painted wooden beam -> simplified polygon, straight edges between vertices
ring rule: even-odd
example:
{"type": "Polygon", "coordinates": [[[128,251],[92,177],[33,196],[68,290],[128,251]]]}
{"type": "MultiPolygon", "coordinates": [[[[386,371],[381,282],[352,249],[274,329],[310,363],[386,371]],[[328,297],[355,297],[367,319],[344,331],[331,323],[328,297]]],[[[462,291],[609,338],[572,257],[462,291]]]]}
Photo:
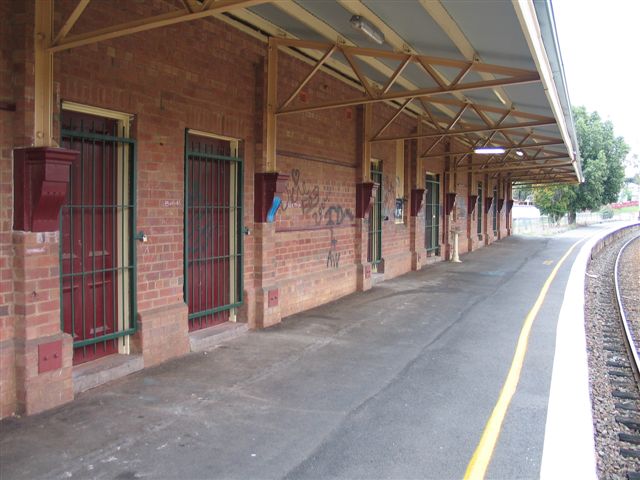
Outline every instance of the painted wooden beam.
{"type": "Polygon", "coordinates": [[[246,8],[267,2],[270,0],[219,0],[206,10],[188,13],[184,9],[120,24],[92,31],[87,33],[69,36],[58,43],[50,46],[49,52],[57,52],[128,35],[175,24],[199,19],[237,9],[246,8]]]}
{"type": "Polygon", "coordinates": [[[80,0],[63,25],[53,40],[52,45],[54,45],[58,43],[66,37],[66,36],[73,27],[84,11],[90,2],[90,0],[80,0]]]}
{"type": "Polygon", "coordinates": [[[34,54],[34,75],[35,79],[34,92],[34,140],[35,146],[57,146],[53,139],[53,129],[52,125],[53,111],[53,56],[48,47],[52,41],[53,29],[53,2],[45,0],[35,0],[34,54]]]}

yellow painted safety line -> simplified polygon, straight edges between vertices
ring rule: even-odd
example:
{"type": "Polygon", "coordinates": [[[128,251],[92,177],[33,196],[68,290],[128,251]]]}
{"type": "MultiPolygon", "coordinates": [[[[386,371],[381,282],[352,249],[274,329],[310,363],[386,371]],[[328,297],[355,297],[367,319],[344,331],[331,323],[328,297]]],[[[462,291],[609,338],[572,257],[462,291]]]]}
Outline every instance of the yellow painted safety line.
{"type": "Polygon", "coordinates": [[[526,316],[517,344],[511,366],[497,402],[487,423],[477,447],[466,469],[464,480],[480,480],[484,478],[500,434],[503,422],[519,381],[520,376],[527,350],[528,342],[533,322],[543,303],[550,286],[562,264],[578,244],[585,239],[582,239],[573,244],[558,262],[546,280],[535,303],[526,316]]]}

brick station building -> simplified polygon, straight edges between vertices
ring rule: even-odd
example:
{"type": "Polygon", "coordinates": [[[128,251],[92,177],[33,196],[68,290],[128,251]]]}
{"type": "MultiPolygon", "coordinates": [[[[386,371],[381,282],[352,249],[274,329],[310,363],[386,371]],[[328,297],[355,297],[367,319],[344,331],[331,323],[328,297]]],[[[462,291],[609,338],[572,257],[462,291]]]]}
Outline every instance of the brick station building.
{"type": "Polygon", "coordinates": [[[167,361],[233,332],[268,327],[291,315],[453,256],[455,235],[459,254],[484,247],[510,234],[513,183],[577,182],[581,177],[573,130],[549,4],[528,2],[493,4],[460,2],[405,3],[395,11],[390,2],[135,0],[0,0],[0,416],[35,413],[72,400],[76,392],[100,382],[100,372],[111,371],[109,378],[167,361]],[[477,34],[477,24],[497,15],[505,27],[477,34]],[[475,147],[503,147],[504,152],[489,156],[476,153],[475,147]],[[422,15],[424,31],[410,23],[412,15],[422,15]]]}

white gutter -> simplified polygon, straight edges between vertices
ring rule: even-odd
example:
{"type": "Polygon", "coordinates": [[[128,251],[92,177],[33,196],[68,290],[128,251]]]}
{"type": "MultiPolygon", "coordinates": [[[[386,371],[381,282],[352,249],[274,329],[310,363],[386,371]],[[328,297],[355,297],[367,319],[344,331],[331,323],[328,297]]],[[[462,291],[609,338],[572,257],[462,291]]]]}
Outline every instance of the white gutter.
{"type": "Polygon", "coordinates": [[[584,181],[582,177],[575,154],[576,149],[568,130],[557,89],[553,78],[553,74],[544,45],[540,28],[534,5],[532,0],[512,0],[512,3],[531,53],[541,77],[544,90],[549,102],[570,158],[571,158],[574,170],[579,181],[584,181]]]}

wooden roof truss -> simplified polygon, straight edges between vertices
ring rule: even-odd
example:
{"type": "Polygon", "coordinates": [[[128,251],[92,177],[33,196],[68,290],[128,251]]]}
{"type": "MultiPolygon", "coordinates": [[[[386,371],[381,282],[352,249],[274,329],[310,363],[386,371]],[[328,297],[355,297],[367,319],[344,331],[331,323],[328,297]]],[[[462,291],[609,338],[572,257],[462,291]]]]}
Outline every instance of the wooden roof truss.
{"type": "MultiPolygon", "coordinates": [[[[424,142],[420,157],[425,159],[444,155],[435,149],[449,138],[455,138],[469,149],[448,153],[455,168],[468,168],[463,164],[473,153],[473,148],[485,146],[500,146],[506,149],[505,154],[480,160],[475,156],[470,168],[487,173],[508,171],[539,172],[549,168],[564,168],[568,159],[567,154],[547,149],[563,145],[562,140],[541,132],[541,128],[556,125],[554,118],[519,110],[510,101],[504,87],[541,82],[537,71],[483,63],[463,33],[440,3],[420,0],[421,5],[450,38],[462,55],[463,60],[420,55],[360,0],[335,0],[351,13],[365,16],[384,32],[386,41],[395,51],[358,47],[343,37],[332,27],[291,0],[176,0],[181,9],[83,33],[72,34],[73,29],[92,0],[79,0],[57,32],[40,28],[46,34],[39,45],[41,51],[39,72],[50,71],[52,55],[56,52],[178,23],[212,17],[232,24],[246,31],[246,24],[257,25],[261,36],[266,32],[269,49],[268,97],[266,109],[267,169],[275,169],[275,142],[277,118],[284,115],[383,102],[395,109],[376,131],[370,132],[366,142],[379,142],[420,139],[424,142]],[[327,72],[356,87],[362,94],[307,104],[300,101],[300,94],[320,71],[327,72]],[[298,39],[247,9],[263,3],[269,3],[286,12],[328,41],[321,42],[298,39]],[[311,65],[308,73],[283,101],[279,103],[275,85],[278,81],[277,58],[282,49],[311,65]],[[403,113],[411,113],[430,128],[402,136],[384,135],[403,113]],[[492,91],[506,106],[500,107],[470,101],[465,92],[492,91]],[[417,70],[425,77],[423,82],[414,83],[417,70]],[[413,83],[404,75],[410,67],[413,73],[413,83]],[[481,121],[473,122],[468,119],[475,116],[481,121]],[[375,72],[375,81],[368,72],[375,72]],[[516,157],[515,151],[525,154],[516,157]]],[[[50,112],[43,105],[53,100],[45,95],[36,95],[36,111],[42,107],[42,119],[50,112]]],[[[43,24],[52,23],[53,12],[53,8],[45,10],[43,24]]],[[[45,143],[52,141],[50,131],[38,137],[45,143]]],[[[41,84],[51,83],[51,77],[44,75],[41,84]]]]}

